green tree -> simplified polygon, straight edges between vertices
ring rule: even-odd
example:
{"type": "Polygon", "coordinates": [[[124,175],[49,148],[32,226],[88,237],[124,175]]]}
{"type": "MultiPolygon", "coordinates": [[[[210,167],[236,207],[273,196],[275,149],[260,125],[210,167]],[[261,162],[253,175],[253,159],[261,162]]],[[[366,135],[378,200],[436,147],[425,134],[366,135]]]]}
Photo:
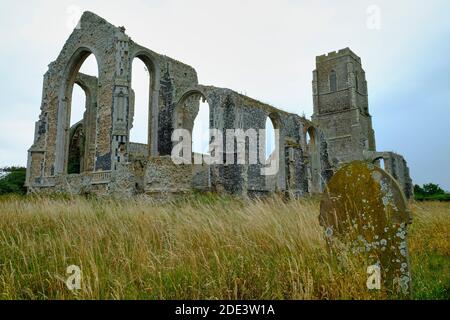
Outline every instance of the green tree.
{"type": "Polygon", "coordinates": [[[424,194],[424,189],[420,186],[416,184],[415,186],[414,184],[414,195],[419,196],[423,196],[424,194]]]}
{"type": "Polygon", "coordinates": [[[424,194],[428,196],[438,195],[445,194],[445,191],[439,187],[439,185],[431,183],[429,183],[423,185],[424,194]]]}
{"type": "Polygon", "coordinates": [[[414,198],[417,200],[421,201],[425,200],[440,201],[450,201],[450,194],[445,192],[439,185],[431,183],[427,183],[429,184],[424,184],[422,187],[418,185],[414,185],[414,198]]]}
{"type": "Polygon", "coordinates": [[[17,193],[18,194],[26,194],[26,188],[24,187],[26,174],[26,168],[20,167],[7,167],[0,170],[4,175],[0,179],[0,195],[5,194],[17,193]]]}

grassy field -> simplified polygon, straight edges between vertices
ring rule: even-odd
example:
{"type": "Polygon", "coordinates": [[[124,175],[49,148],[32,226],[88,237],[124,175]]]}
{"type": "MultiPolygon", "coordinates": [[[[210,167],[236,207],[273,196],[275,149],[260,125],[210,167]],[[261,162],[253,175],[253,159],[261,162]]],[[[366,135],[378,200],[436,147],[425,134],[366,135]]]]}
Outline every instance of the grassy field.
{"type": "MultiPolygon", "coordinates": [[[[126,201],[73,198],[3,197],[0,200],[0,299],[383,299],[387,296],[368,292],[365,286],[367,275],[362,263],[356,256],[339,261],[329,255],[318,220],[319,203],[313,200],[283,201],[277,198],[260,201],[246,201],[205,195],[194,197],[189,200],[160,204],[144,199],[126,201]],[[79,265],[82,270],[82,290],[68,291],[65,282],[68,276],[65,269],[70,265],[79,265]]],[[[450,203],[412,203],[414,222],[409,231],[409,244],[412,268],[414,299],[450,299],[450,203]]]]}

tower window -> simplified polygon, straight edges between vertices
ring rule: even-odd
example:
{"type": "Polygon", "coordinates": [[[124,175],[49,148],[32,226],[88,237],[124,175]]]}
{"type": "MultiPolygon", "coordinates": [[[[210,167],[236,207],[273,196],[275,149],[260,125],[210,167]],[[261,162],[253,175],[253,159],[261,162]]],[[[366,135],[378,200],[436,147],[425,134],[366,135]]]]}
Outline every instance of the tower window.
{"type": "Polygon", "coordinates": [[[330,92],[336,92],[337,90],[337,79],[336,72],[333,70],[332,70],[329,76],[330,88],[330,92]]]}

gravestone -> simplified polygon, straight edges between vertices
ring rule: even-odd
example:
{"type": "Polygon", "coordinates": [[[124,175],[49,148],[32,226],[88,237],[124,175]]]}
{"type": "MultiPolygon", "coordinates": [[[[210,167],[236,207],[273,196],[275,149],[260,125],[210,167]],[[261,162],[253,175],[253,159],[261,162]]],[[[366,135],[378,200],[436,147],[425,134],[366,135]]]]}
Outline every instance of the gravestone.
{"type": "Polygon", "coordinates": [[[367,282],[367,288],[382,290],[389,294],[405,296],[409,296],[411,280],[407,244],[407,225],[411,223],[411,217],[404,194],[395,179],[384,170],[372,164],[359,161],[355,161],[344,166],[338,170],[329,182],[320,207],[320,223],[325,229],[325,233],[332,252],[337,253],[338,247],[344,245],[356,254],[363,254],[367,259],[367,271],[369,275],[367,282]]]}

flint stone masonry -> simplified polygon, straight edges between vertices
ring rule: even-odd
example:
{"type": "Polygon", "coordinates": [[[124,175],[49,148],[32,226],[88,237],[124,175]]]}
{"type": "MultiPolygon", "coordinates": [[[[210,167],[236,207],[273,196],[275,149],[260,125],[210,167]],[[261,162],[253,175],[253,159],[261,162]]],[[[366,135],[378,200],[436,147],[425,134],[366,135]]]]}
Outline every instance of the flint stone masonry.
{"type": "MultiPolygon", "coordinates": [[[[275,192],[281,192],[296,196],[310,195],[323,192],[326,184],[340,166],[350,160],[367,160],[377,164],[383,155],[394,162],[388,168],[406,191],[412,186],[406,162],[401,156],[390,153],[377,154],[367,100],[367,86],[359,57],[347,49],[317,58],[317,69],[314,73],[313,89],[314,97],[314,114],[312,121],[274,107],[228,89],[199,85],[196,71],[191,67],[167,56],[159,54],[136,43],[125,33],[125,28],[114,26],[92,12],[85,12],[80,19],[79,27],[73,31],[56,60],[51,63],[44,77],[41,110],[36,126],[34,143],[29,150],[26,182],[29,192],[46,192],[93,193],[130,196],[141,193],[152,194],[184,193],[196,190],[223,192],[247,196],[262,196],[275,192]],[[174,144],[171,139],[174,129],[183,128],[191,132],[200,107],[200,100],[207,101],[210,111],[209,128],[224,131],[228,129],[264,129],[268,117],[280,133],[276,143],[279,156],[277,173],[270,176],[260,174],[265,164],[248,164],[176,165],[172,163],[170,156],[174,144]],[[129,140],[130,132],[135,118],[134,97],[131,81],[132,63],[135,58],[142,60],[148,69],[150,78],[148,114],[148,144],[139,144],[129,140]],[[69,126],[73,83],[79,84],[86,94],[86,111],[81,121],[74,126],[69,126]],[[98,78],[82,74],[78,72],[85,59],[91,54],[95,56],[99,72],[98,78]]],[[[227,156],[237,159],[237,148],[234,142],[234,153],[227,156]]],[[[224,136],[224,151],[228,141],[224,136]]]]}

